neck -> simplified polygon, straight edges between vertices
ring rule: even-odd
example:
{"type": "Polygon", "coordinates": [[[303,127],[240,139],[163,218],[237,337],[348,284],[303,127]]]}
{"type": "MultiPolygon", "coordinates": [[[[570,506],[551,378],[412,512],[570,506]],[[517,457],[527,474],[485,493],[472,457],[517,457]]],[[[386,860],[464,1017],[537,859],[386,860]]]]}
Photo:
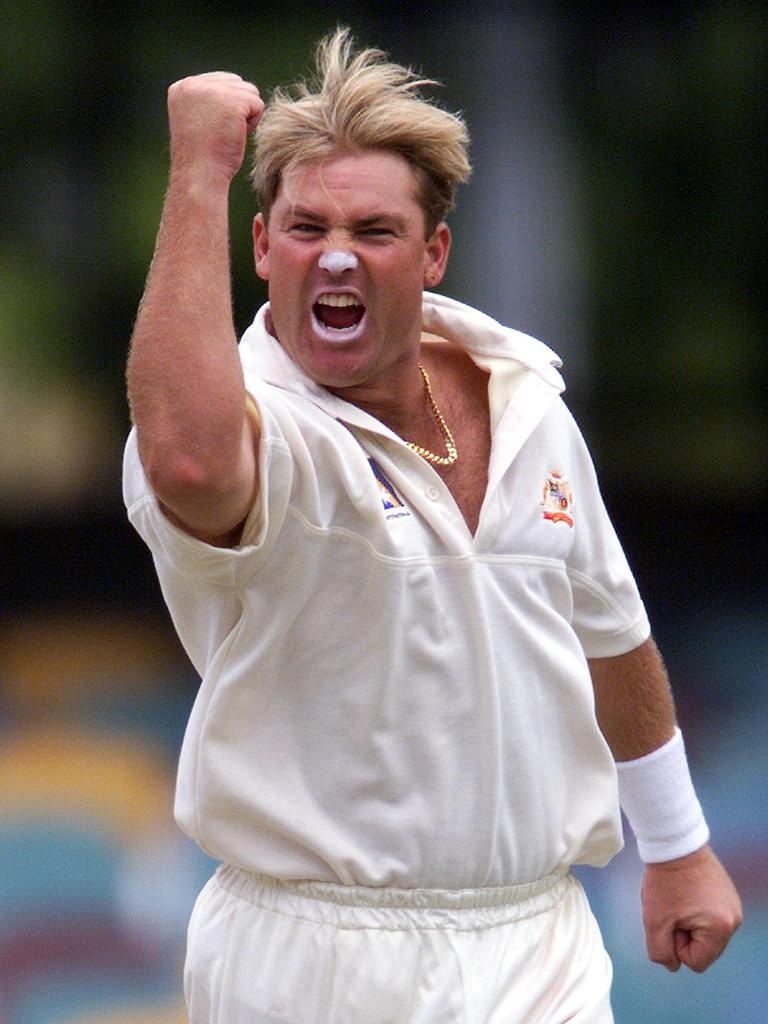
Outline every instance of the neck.
{"type": "Polygon", "coordinates": [[[420,360],[414,367],[409,360],[400,370],[402,386],[397,384],[392,373],[387,376],[384,401],[376,388],[356,388],[332,389],[334,393],[367,412],[383,423],[404,440],[408,446],[433,466],[451,466],[458,460],[458,452],[453,434],[436,402],[428,371],[420,360]]]}
{"type": "Polygon", "coordinates": [[[328,388],[332,393],[360,408],[385,424],[398,434],[407,429],[413,421],[414,415],[424,411],[425,419],[431,414],[425,398],[423,381],[418,366],[418,351],[393,367],[384,381],[372,381],[346,387],[328,388]]]}

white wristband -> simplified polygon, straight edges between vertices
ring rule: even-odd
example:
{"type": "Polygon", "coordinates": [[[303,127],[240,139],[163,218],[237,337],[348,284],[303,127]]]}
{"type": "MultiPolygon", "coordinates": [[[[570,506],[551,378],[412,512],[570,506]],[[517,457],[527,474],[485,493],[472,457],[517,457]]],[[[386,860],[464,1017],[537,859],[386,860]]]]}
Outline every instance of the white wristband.
{"type": "Polygon", "coordinates": [[[640,857],[645,863],[663,862],[684,856],[702,847],[709,840],[709,830],[693,787],[681,732],[677,728],[672,738],[658,749],[639,759],[617,763],[620,804],[636,837],[640,857]]]}

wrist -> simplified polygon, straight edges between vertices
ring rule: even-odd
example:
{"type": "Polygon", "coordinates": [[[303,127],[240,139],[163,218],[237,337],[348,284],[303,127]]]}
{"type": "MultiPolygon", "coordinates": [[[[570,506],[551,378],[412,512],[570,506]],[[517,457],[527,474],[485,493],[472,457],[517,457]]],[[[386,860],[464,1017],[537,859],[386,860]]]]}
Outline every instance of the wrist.
{"type": "Polygon", "coordinates": [[[695,865],[712,859],[714,855],[708,842],[690,853],[665,861],[651,862],[647,862],[646,867],[651,869],[656,872],[671,874],[679,870],[688,870],[695,865]]]}
{"type": "Polygon", "coordinates": [[[678,860],[698,850],[708,842],[709,832],[702,810],[694,790],[687,762],[682,734],[677,728],[672,738],[655,751],[637,759],[617,763],[620,804],[636,837],[641,859],[647,863],[660,863],[678,860]]]}
{"type": "Polygon", "coordinates": [[[191,159],[177,157],[172,160],[169,181],[169,191],[197,202],[210,204],[228,200],[233,176],[228,168],[224,168],[213,162],[201,158],[191,159]]]}

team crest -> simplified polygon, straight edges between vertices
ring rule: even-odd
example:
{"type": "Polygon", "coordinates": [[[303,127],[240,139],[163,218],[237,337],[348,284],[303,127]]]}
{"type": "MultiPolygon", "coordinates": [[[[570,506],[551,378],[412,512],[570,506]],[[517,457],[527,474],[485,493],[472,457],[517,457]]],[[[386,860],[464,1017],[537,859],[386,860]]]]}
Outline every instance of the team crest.
{"type": "Polygon", "coordinates": [[[411,515],[397,494],[393,486],[387,479],[374,460],[370,457],[369,461],[378,489],[387,519],[411,515]]]}
{"type": "Polygon", "coordinates": [[[573,527],[573,496],[569,483],[564,479],[559,471],[551,470],[547,475],[544,487],[542,505],[544,519],[555,523],[562,522],[566,523],[569,527],[573,527]]]}

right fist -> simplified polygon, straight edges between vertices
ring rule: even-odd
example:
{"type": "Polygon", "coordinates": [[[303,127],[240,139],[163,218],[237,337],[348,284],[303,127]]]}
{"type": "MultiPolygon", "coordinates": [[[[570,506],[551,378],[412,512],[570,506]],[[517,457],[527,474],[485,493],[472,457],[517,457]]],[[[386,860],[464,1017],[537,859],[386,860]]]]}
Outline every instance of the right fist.
{"type": "Polygon", "coordinates": [[[217,71],[186,78],[171,85],[168,91],[168,110],[171,144],[171,159],[174,167],[209,173],[219,173],[228,180],[232,179],[242,165],[248,133],[255,130],[264,108],[258,89],[235,74],[217,71]]]}

